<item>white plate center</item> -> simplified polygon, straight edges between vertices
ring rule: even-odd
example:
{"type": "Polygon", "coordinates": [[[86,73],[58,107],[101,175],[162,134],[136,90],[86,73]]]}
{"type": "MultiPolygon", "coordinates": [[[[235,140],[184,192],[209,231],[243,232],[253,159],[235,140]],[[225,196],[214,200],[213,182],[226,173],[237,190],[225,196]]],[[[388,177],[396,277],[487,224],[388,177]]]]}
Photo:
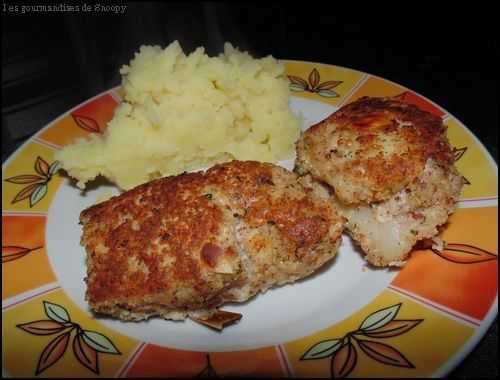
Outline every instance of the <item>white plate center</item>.
{"type": "MultiPolygon", "coordinates": [[[[243,313],[243,320],[219,333],[190,321],[174,322],[156,318],[141,322],[126,322],[97,317],[101,323],[117,331],[145,342],[181,349],[205,351],[227,351],[256,348],[280,343],[299,338],[329,326],[345,318],[368,303],[388,285],[397,272],[393,271],[368,269],[360,255],[354,248],[349,238],[345,235],[336,259],[327,264],[312,276],[296,283],[271,290],[243,304],[226,306],[222,309],[243,313]]],[[[78,306],[91,313],[84,299],[86,270],[84,249],[80,246],[81,228],[78,222],[79,213],[85,208],[95,203],[99,197],[109,191],[112,187],[101,187],[88,191],[84,196],[66,180],[59,189],[49,211],[46,236],[48,254],[53,268],[63,289],[78,306]]],[[[319,102],[293,97],[290,104],[293,110],[300,113],[304,119],[304,129],[321,120],[334,111],[335,107],[319,102]]],[[[281,164],[291,170],[294,161],[290,160],[281,164]]]]}

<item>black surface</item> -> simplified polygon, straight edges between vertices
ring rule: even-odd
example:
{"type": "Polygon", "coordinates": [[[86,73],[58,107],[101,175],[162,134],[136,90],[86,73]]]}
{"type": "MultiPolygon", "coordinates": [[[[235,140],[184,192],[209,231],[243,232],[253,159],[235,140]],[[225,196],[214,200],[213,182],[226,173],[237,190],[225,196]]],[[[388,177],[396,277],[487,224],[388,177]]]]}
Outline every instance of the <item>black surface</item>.
{"type": "MultiPolygon", "coordinates": [[[[271,54],[276,57],[329,63],[357,69],[392,80],[421,93],[446,109],[465,124],[483,143],[494,158],[498,161],[497,64],[496,9],[383,8],[329,9],[318,3],[268,3],[247,4],[175,2],[129,4],[124,14],[68,12],[53,13],[45,12],[28,13],[2,12],[2,161],[30,136],[57,116],[82,101],[119,83],[118,68],[127,63],[141,44],[158,44],[164,46],[176,38],[188,52],[199,46],[205,46],[209,54],[218,54],[226,40],[256,56],[271,54]]],[[[450,376],[462,378],[498,376],[498,334],[496,322],[477,347],[450,376]]]]}

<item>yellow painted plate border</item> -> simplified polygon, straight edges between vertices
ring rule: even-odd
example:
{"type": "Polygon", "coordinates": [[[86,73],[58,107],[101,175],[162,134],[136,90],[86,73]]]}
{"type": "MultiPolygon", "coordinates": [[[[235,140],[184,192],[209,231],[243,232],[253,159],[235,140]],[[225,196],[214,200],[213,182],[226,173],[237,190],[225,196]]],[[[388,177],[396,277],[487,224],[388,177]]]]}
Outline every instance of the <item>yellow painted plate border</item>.
{"type": "MultiPolygon", "coordinates": [[[[305,376],[314,374],[322,377],[379,374],[386,376],[415,376],[416,372],[405,372],[404,368],[415,367],[404,347],[409,347],[408,337],[418,329],[426,325],[421,322],[426,318],[458,337],[454,345],[443,347],[444,356],[433,367],[418,373],[423,376],[443,376],[456,366],[476,345],[497,315],[498,305],[498,289],[487,311],[467,311],[463,313],[443,305],[438,301],[428,301],[422,288],[410,291],[392,284],[375,299],[343,321],[338,322],[324,330],[290,342],[276,342],[275,346],[230,353],[198,353],[159,347],[106,331],[102,336],[114,336],[109,341],[119,341],[127,354],[118,360],[112,344],[102,341],[106,347],[93,346],[89,337],[99,337],[88,332],[87,346],[94,350],[102,362],[110,361],[113,371],[103,369],[98,375],[140,376],[147,367],[149,358],[164,354],[164,349],[176,362],[179,375],[242,375],[271,374],[276,377],[295,375],[305,376]],[[178,366],[179,361],[187,360],[188,366],[178,366]],[[355,339],[364,339],[364,343],[352,343],[355,339]],[[356,360],[352,360],[355,350],[356,360]]],[[[491,175],[497,183],[498,169],[490,154],[469,129],[445,110],[423,96],[398,84],[376,76],[347,68],[320,63],[284,60],[294,95],[327,103],[338,107],[374,89],[369,88],[369,81],[384,83],[390,89],[379,95],[399,95],[411,102],[423,102],[453,122],[462,133],[458,138],[468,137],[485,161],[482,165],[489,165],[486,175],[491,175]]],[[[53,163],[43,158],[43,154],[36,153],[39,149],[57,148],[58,134],[48,134],[49,130],[70,115],[80,128],[92,131],[95,126],[89,118],[71,113],[106,96],[119,100],[119,86],[97,95],[73,108],[50,123],[17,149],[2,165],[2,190],[6,179],[16,177],[19,185],[37,185],[25,191],[31,195],[23,200],[37,203],[41,210],[18,210],[7,207],[6,192],[2,192],[2,218],[8,220],[6,224],[14,228],[13,218],[31,218],[36,226],[37,218],[46,217],[50,201],[48,194],[56,190],[61,182],[51,185],[50,168],[53,163]],[[13,176],[5,175],[14,160],[30,149],[34,150],[37,157],[32,171],[13,176]],[[42,176],[39,182],[31,183],[33,176],[42,176]],[[42,204],[45,196],[48,204],[42,204]],[[46,184],[47,190],[39,184],[46,184]]],[[[31,328],[31,333],[40,342],[33,329],[67,323],[63,319],[75,315],[89,321],[71,302],[59,286],[56,278],[48,276],[42,286],[24,290],[2,302],[2,314],[8,318],[24,308],[49,322],[31,328]],[[51,311],[73,310],[67,314],[53,315],[51,311]],[[56,302],[67,303],[68,309],[56,302]]],[[[497,215],[497,190],[486,186],[485,196],[472,195],[463,199],[465,208],[476,209],[482,215],[486,215],[482,208],[494,208],[493,213],[497,215]]],[[[47,354],[39,357],[38,368],[41,374],[66,375],[77,374],[67,370],[75,363],[66,355],[60,362],[59,372],[55,366],[42,368],[54,358],[47,354]]],[[[497,247],[474,247],[468,254],[476,254],[478,249],[484,251],[476,265],[497,265],[498,260],[487,255],[496,255],[497,247]]],[[[32,256],[36,246],[27,247],[11,244],[7,259],[32,256]]],[[[82,365],[80,375],[97,375],[92,369],[96,362],[83,363],[82,351],[77,349],[75,355],[82,365]]],[[[496,230],[487,232],[480,244],[490,244],[489,240],[497,240],[496,230]]],[[[455,250],[443,259],[451,262],[471,259],[458,256],[455,250]]],[[[2,323],[3,339],[8,338],[14,330],[2,323]]],[[[29,329],[18,327],[14,335],[21,336],[29,329]]],[[[3,351],[3,358],[8,367],[11,356],[3,351]]],[[[160,375],[153,368],[150,375],[160,375]]],[[[422,353],[416,349],[417,360],[422,353]]],[[[96,330],[103,327],[95,322],[96,330]]]]}

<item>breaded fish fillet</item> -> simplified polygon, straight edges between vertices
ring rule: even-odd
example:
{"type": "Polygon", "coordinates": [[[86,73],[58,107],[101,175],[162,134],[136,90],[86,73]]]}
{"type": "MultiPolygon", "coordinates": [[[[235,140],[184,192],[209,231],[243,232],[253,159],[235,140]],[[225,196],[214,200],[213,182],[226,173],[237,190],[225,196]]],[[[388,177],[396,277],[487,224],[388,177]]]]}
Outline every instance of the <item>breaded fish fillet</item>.
{"type": "Polygon", "coordinates": [[[463,185],[462,177],[454,166],[454,155],[446,136],[446,131],[440,118],[416,107],[393,98],[378,98],[364,97],[343,107],[321,122],[313,126],[302,135],[297,144],[297,159],[295,171],[301,174],[309,173],[334,188],[336,206],[341,214],[348,218],[347,228],[352,237],[358,242],[367,255],[366,259],[376,266],[401,265],[416,242],[436,235],[438,226],[443,224],[454,209],[463,185]]]}
{"type": "Polygon", "coordinates": [[[273,286],[289,283],[306,276],[334,257],[341,240],[341,235],[345,220],[335,213],[330,193],[324,188],[305,177],[298,180],[297,175],[278,166],[250,161],[234,161],[215,166],[206,171],[159,179],[137,187],[123,194],[84,210],[79,218],[84,227],[81,242],[87,250],[87,300],[94,311],[125,320],[138,320],[157,315],[167,319],[183,319],[187,317],[206,319],[213,315],[221,304],[231,301],[241,302],[273,286]]]}

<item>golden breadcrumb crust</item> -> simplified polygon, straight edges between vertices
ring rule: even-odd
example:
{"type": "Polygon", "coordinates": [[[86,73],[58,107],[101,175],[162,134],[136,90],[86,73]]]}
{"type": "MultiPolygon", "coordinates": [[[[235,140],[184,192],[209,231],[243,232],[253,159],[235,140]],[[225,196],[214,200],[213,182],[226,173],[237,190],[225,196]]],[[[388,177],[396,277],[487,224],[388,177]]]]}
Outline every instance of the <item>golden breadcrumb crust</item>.
{"type": "Polygon", "coordinates": [[[84,210],[79,218],[83,226],[82,244],[87,250],[87,299],[94,310],[124,319],[139,319],[154,315],[177,319],[210,313],[217,306],[227,301],[243,301],[257,293],[275,285],[294,281],[309,274],[335,255],[345,220],[335,214],[329,192],[306,178],[298,179],[297,175],[277,166],[250,161],[233,161],[213,167],[206,171],[159,179],[137,187],[123,194],[84,210]]]}
{"type": "Polygon", "coordinates": [[[421,174],[428,159],[432,158],[438,165],[445,168],[453,163],[453,154],[445,134],[445,128],[440,118],[430,113],[421,110],[415,106],[392,98],[363,97],[358,100],[346,105],[321,122],[313,126],[302,135],[297,144],[297,161],[296,170],[300,173],[309,172],[332,186],[337,196],[345,203],[360,203],[386,200],[399,191],[421,174]]]}

